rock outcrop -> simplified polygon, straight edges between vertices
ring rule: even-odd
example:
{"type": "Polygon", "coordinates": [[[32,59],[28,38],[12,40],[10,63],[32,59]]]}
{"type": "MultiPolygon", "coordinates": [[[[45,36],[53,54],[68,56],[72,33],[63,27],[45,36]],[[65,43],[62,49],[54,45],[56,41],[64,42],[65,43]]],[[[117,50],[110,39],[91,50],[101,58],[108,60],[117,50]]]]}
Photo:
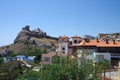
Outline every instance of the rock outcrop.
{"type": "Polygon", "coordinates": [[[39,38],[46,38],[47,36],[46,32],[41,31],[39,28],[36,29],[32,31],[29,29],[29,26],[26,26],[23,28],[22,29],[19,33],[14,41],[14,43],[18,42],[22,42],[27,43],[25,42],[30,42],[30,38],[34,37],[39,38]]]}
{"type": "Polygon", "coordinates": [[[54,37],[48,36],[46,32],[44,32],[38,28],[33,30],[32,29],[31,31],[29,26],[26,26],[22,28],[22,29],[18,34],[16,38],[17,39],[15,39],[13,44],[1,47],[0,46],[0,50],[8,50],[19,53],[25,53],[28,49],[28,45],[29,47],[29,48],[34,49],[34,48],[38,48],[42,50],[44,50],[44,49],[48,51],[52,51],[54,48],[54,44],[56,44],[58,40],[58,38],[54,37]]]}

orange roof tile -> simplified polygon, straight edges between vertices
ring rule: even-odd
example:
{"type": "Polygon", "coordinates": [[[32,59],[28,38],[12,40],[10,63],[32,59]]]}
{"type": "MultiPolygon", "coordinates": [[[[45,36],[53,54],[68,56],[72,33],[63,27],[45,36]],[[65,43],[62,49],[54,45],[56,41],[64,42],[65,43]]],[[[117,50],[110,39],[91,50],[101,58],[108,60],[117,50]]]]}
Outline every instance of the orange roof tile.
{"type": "Polygon", "coordinates": [[[58,56],[66,56],[66,54],[64,54],[61,52],[60,52],[50,52],[46,54],[42,54],[42,57],[52,57],[56,55],[56,53],[57,53],[58,56]]]}
{"type": "Polygon", "coordinates": [[[105,41],[101,41],[98,45],[97,43],[97,47],[120,47],[120,42],[116,41],[114,45],[113,41],[108,41],[108,43],[107,45],[105,41]]]}
{"type": "Polygon", "coordinates": [[[88,42],[87,42],[84,40],[82,40],[79,45],[80,46],[96,46],[97,45],[97,41],[95,40],[91,40],[88,42]]]}
{"type": "Polygon", "coordinates": [[[70,38],[81,38],[78,36],[73,36],[70,38]]]}
{"type": "Polygon", "coordinates": [[[68,36],[60,36],[60,38],[64,38],[62,39],[68,38],[68,36]]]}
{"type": "Polygon", "coordinates": [[[55,44],[56,47],[60,46],[58,45],[60,44],[55,44]]]}
{"type": "Polygon", "coordinates": [[[99,41],[98,43],[96,39],[92,40],[90,40],[87,42],[84,40],[83,39],[79,45],[80,46],[91,46],[104,47],[120,47],[120,42],[117,41],[116,40],[114,45],[113,41],[108,41],[108,45],[105,41],[99,41]]]}
{"type": "Polygon", "coordinates": [[[55,53],[53,52],[49,52],[51,53],[43,54],[42,53],[42,57],[51,57],[55,55],[55,53]]]}

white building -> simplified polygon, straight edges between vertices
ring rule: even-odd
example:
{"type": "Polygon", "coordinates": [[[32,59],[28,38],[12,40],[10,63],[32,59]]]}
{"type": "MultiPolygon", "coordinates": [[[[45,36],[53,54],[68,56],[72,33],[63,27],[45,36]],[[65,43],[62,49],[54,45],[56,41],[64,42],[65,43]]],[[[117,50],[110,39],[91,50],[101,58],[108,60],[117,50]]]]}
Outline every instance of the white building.
{"type": "Polygon", "coordinates": [[[78,36],[74,36],[70,37],[72,38],[72,46],[79,46],[77,45],[81,42],[81,38],[78,36]]]}
{"type": "Polygon", "coordinates": [[[59,51],[65,54],[68,54],[68,50],[69,38],[66,36],[60,36],[59,40],[58,51],[59,51]]]}
{"type": "Polygon", "coordinates": [[[98,62],[104,60],[109,60],[107,61],[111,62],[111,53],[98,53],[94,52],[94,53],[88,55],[87,58],[92,60],[96,62],[98,62]]]}
{"type": "Polygon", "coordinates": [[[82,40],[79,36],[75,36],[71,37],[72,39],[70,42],[69,39],[67,36],[60,36],[59,39],[58,47],[57,47],[56,51],[59,51],[66,54],[73,54],[74,51],[81,41],[82,40]]]}

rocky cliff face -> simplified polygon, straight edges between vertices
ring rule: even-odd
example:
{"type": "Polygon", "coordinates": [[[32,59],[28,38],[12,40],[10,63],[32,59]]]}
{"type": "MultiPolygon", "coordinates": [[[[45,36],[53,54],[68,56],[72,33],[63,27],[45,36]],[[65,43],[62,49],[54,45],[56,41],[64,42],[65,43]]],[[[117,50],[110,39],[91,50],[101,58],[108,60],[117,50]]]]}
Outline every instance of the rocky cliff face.
{"type": "Polygon", "coordinates": [[[32,31],[29,29],[29,26],[26,26],[23,28],[22,29],[19,33],[14,41],[14,43],[21,42],[26,42],[24,43],[29,42],[31,41],[29,40],[33,37],[40,38],[46,38],[47,37],[46,32],[41,31],[39,28],[36,29],[32,31]]]}
{"type": "Polygon", "coordinates": [[[52,50],[54,44],[57,43],[58,38],[52,37],[47,35],[46,32],[44,32],[38,28],[33,30],[32,29],[31,31],[29,26],[26,26],[22,28],[22,29],[18,34],[15,40],[14,39],[14,43],[10,45],[5,46],[0,48],[0,50],[9,50],[15,52],[24,52],[26,50],[26,46],[28,46],[32,48],[36,48],[35,47],[42,49],[46,49],[50,51],[51,50],[52,50]]]}

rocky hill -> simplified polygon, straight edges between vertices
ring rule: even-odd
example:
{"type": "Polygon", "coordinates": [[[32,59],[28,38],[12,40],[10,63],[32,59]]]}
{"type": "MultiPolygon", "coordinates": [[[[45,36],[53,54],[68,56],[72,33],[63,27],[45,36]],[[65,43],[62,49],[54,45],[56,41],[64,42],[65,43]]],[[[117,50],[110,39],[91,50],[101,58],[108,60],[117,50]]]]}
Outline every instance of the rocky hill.
{"type": "Polygon", "coordinates": [[[54,49],[54,44],[56,44],[58,40],[58,38],[54,37],[52,37],[46,34],[48,33],[44,32],[38,28],[34,30],[31,31],[29,26],[26,26],[22,28],[22,29],[18,34],[16,38],[17,39],[15,39],[13,44],[1,47],[0,50],[9,50],[14,52],[18,52],[21,53],[26,51],[29,45],[29,48],[33,49],[34,48],[40,48],[42,50],[47,49],[45,50],[49,50],[49,51],[54,49]]]}

